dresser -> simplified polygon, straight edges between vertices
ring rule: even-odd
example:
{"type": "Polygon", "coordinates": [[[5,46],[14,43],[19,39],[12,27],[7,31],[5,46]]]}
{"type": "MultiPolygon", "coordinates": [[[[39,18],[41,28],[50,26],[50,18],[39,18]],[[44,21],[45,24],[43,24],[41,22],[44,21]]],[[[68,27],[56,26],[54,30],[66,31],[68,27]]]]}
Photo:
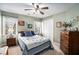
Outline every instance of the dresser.
{"type": "Polygon", "coordinates": [[[77,31],[62,31],[61,34],[60,47],[60,48],[64,53],[65,54],[71,55],[75,55],[79,54],[79,32],[77,31]]]}
{"type": "Polygon", "coordinates": [[[16,44],[16,38],[8,38],[7,41],[7,46],[15,46],[16,44]]]}

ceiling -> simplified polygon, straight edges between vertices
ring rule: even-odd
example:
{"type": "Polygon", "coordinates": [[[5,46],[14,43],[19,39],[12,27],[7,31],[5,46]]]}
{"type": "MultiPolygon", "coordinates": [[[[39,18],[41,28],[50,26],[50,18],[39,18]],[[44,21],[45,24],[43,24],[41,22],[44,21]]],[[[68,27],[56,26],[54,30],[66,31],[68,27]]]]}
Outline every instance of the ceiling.
{"type": "Polygon", "coordinates": [[[40,3],[40,7],[47,6],[48,6],[49,9],[47,10],[41,10],[46,14],[42,15],[40,13],[34,14],[33,15],[33,10],[26,11],[23,9],[28,8],[33,8],[32,4],[30,3],[0,3],[0,9],[4,11],[9,12],[20,14],[26,15],[34,17],[42,18],[46,17],[59,13],[63,12],[67,10],[71,7],[77,4],[73,3],[40,3]]]}

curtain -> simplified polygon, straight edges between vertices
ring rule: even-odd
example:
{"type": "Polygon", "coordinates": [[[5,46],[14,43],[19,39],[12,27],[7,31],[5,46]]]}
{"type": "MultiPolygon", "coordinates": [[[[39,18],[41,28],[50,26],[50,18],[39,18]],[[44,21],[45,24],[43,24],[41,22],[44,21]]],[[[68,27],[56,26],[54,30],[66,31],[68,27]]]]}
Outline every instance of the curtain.
{"type": "Polygon", "coordinates": [[[5,46],[6,44],[6,39],[10,36],[7,34],[10,34],[10,31],[15,37],[17,33],[16,34],[17,31],[17,27],[16,29],[17,24],[17,20],[19,19],[13,17],[7,16],[3,16],[2,19],[3,20],[2,23],[3,24],[2,27],[2,42],[5,46]]]}
{"type": "Polygon", "coordinates": [[[42,21],[42,34],[46,37],[48,37],[53,43],[53,19],[48,18],[50,19],[46,19],[42,21]]]}
{"type": "Polygon", "coordinates": [[[2,42],[1,31],[1,10],[0,12],[0,46],[2,42]]]}

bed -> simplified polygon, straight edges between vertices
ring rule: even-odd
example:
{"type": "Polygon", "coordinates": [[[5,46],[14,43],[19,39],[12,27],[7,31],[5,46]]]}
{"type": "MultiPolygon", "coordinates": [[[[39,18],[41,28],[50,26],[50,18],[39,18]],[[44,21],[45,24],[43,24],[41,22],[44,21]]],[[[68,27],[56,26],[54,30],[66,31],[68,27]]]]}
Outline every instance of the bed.
{"type": "MultiPolygon", "coordinates": [[[[34,35],[30,35],[30,36],[29,35],[24,35],[23,37],[19,32],[19,35],[18,35],[18,42],[20,47],[23,55],[34,55],[47,48],[51,48],[51,41],[49,40],[49,38],[38,35],[36,35],[34,34],[34,35]]],[[[30,32],[31,33],[31,32],[30,32]]],[[[33,33],[32,33],[33,34],[33,33]]]]}

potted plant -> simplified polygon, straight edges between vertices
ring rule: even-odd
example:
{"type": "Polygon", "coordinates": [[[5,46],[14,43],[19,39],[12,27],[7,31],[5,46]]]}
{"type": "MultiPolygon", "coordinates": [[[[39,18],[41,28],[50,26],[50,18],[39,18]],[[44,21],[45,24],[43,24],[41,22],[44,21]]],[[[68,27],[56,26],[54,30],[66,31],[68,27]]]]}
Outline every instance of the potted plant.
{"type": "Polygon", "coordinates": [[[63,26],[66,28],[64,30],[66,31],[69,26],[69,28],[72,27],[72,22],[69,23],[65,22],[64,21],[63,26]]]}

